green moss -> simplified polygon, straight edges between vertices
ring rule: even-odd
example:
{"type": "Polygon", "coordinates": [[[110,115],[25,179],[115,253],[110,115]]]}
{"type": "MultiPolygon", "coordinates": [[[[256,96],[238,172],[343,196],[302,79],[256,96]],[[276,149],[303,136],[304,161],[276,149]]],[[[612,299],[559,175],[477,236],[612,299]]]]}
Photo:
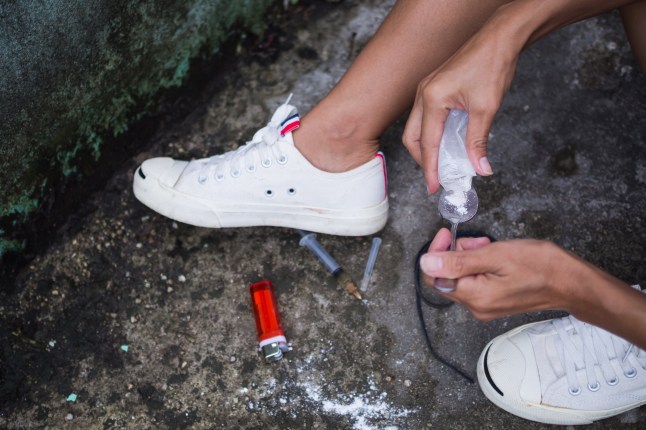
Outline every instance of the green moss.
{"type": "Polygon", "coordinates": [[[7,239],[14,236],[14,227],[23,225],[44,195],[47,179],[53,188],[84,169],[80,164],[99,160],[106,144],[126,132],[144,116],[156,113],[163,102],[164,90],[184,85],[194,60],[212,56],[229,37],[244,37],[245,32],[261,33],[266,26],[266,13],[271,4],[278,4],[280,0],[214,0],[164,1],[164,7],[150,0],[139,2],[117,2],[99,0],[100,6],[84,9],[83,13],[68,14],[65,2],[51,1],[46,8],[37,0],[17,0],[23,7],[18,14],[0,14],[0,27],[19,35],[31,30],[15,45],[5,46],[0,39],[0,51],[8,53],[5,72],[11,82],[11,73],[19,73],[21,86],[4,86],[0,79],[0,90],[13,104],[3,107],[12,113],[0,123],[0,153],[5,167],[0,170],[0,223],[8,233],[4,233],[0,256],[8,250],[19,249],[23,244],[7,239]],[[59,30],[55,35],[50,31],[39,31],[54,26],[59,30]]]}
{"type": "MultiPolygon", "coordinates": [[[[184,28],[172,30],[187,33],[182,37],[178,37],[177,43],[164,47],[152,58],[147,57],[145,47],[150,45],[150,32],[148,27],[132,30],[129,49],[140,51],[131,59],[135,64],[122,64],[137,71],[129,82],[120,82],[116,85],[111,85],[104,94],[118,94],[110,99],[109,104],[101,97],[78,104],[79,108],[69,113],[67,116],[79,118],[78,136],[73,147],[67,150],[60,151],[58,157],[63,175],[67,176],[77,171],[73,163],[82,147],[90,148],[94,158],[98,160],[106,136],[116,137],[126,132],[131,124],[139,120],[146,112],[155,110],[155,97],[161,90],[181,86],[189,73],[191,61],[201,55],[211,55],[218,50],[222,42],[231,36],[231,29],[238,25],[248,29],[254,33],[261,33],[266,26],[265,13],[274,0],[247,0],[237,2],[206,3],[198,1],[188,10],[188,15],[198,26],[190,27],[189,22],[184,22],[184,28]]],[[[118,52],[110,52],[108,56],[113,63],[125,63],[128,57],[118,52]]],[[[145,15],[144,22],[154,22],[158,17],[145,15]]],[[[171,24],[160,21],[158,27],[171,24]]],[[[173,19],[172,24],[177,26],[177,20],[173,19]]],[[[144,14],[153,14],[147,10],[144,14]]]]}
{"type": "Polygon", "coordinates": [[[20,241],[6,239],[3,237],[4,233],[1,229],[0,232],[0,258],[4,255],[9,252],[20,252],[25,249],[26,243],[24,240],[20,241]]]}
{"type": "MultiPolygon", "coordinates": [[[[30,213],[38,207],[38,200],[31,197],[33,194],[33,189],[30,191],[20,195],[11,203],[3,207],[0,207],[0,217],[16,216],[23,221],[25,220],[30,213]]],[[[0,230],[3,234],[4,234],[4,231],[0,230]]]]}
{"type": "Polygon", "coordinates": [[[189,58],[187,57],[182,59],[176,68],[172,80],[168,84],[168,86],[178,86],[182,83],[184,78],[187,74],[189,69],[189,58]]]}

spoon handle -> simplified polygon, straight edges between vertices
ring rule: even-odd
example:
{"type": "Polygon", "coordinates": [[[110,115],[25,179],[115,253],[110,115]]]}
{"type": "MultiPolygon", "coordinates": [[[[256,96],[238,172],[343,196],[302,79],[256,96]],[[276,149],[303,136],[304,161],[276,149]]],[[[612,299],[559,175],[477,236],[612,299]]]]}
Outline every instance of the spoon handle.
{"type": "MultiPolygon", "coordinates": [[[[434,287],[438,290],[442,292],[451,292],[455,290],[456,286],[456,279],[436,278],[434,282],[434,287]]],[[[457,232],[458,223],[452,223],[451,228],[451,240],[450,251],[455,251],[456,246],[456,242],[457,232]]]]}
{"type": "Polygon", "coordinates": [[[452,223],[451,228],[451,238],[450,251],[455,251],[456,245],[457,231],[458,223],[452,223]]]}

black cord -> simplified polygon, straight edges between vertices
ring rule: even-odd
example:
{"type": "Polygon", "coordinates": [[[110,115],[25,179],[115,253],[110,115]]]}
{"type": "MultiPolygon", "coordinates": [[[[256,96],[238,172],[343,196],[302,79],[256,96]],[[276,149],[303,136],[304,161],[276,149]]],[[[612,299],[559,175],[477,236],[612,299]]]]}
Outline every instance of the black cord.
{"type": "Polygon", "coordinates": [[[435,302],[430,300],[423,294],[420,261],[421,256],[427,252],[432,241],[427,241],[422,247],[416,256],[415,265],[415,278],[416,300],[416,306],[421,325],[422,331],[428,348],[431,354],[435,359],[455,372],[470,383],[475,383],[474,378],[458,367],[439,355],[435,350],[431,343],[427,328],[422,306],[422,301],[433,308],[440,309],[447,308],[454,303],[449,301],[443,302],[435,302]]]}

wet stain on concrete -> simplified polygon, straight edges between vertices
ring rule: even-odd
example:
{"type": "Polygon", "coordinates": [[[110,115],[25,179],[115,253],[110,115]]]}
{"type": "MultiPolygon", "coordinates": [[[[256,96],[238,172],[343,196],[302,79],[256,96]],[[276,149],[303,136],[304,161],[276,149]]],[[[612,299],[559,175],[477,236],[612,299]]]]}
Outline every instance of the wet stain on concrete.
{"type": "Polygon", "coordinates": [[[565,147],[557,151],[553,156],[550,162],[550,172],[552,176],[557,176],[567,177],[576,174],[578,170],[578,165],[576,161],[576,145],[570,144],[565,147]]]}
{"type": "Polygon", "coordinates": [[[523,232],[523,236],[528,238],[545,239],[545,240],[552,239],[550,240],[558,239],[557,235],[559,230],[558,225],[551,213],[546,211],[524,211],[520,217],[518,222],[523,232]]]}
{"type": "Polygon", "coordinates": [[[612,42],[605,43],[599,42],[594,46],[587,50],[583,55],[583,63],[579,72],[581,84],[588,89],[599,89],[605,91],[610,91],[616,88],[619,81],[613,79],[617,74],[620,63],[620,55],[617,49],[616,43],[612,42]]]}

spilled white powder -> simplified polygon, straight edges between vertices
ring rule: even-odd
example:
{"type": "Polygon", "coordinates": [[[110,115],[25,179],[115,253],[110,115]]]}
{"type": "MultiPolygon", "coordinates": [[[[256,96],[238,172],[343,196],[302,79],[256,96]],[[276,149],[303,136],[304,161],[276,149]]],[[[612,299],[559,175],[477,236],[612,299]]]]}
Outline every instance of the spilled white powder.
{"type": "MultiPolygon", "coordinates": [[[[362,430],[375,429],[378,422],[386,420],[390,423],[396,422],[398,418],[404,418],[415,411],[403,408],[393,405],[386,400],[387,392],[376,393],[376,387],[372,381],[369,389],[373,392],[340,394],[334,398],[324,396],[321,392],[321,387],[312,382],[308,382],[299,384],[305,391],[310,400],[322,406],[322,410],[327,413],[344,416],[352,421],[352,428],[355,430],[362,430]]],[[[389,428],[394,429],[399,427],[391,425],[389,428]]]]}
{"type": "Polygon", "coordinates": [[[343,384],[327,381],[323,363],[334,357],[336,349],[332,341],[325,342],[321,339],[322,345],[314,352],[304,357],[288,359],[294,372],[287,378],[276,379],[272,377],[259,381],[252,381],[250,387],[239,387],[233,398],[233,409],[238,404],[250,412],[267,414],[273,416],[286,413],[295,419],[304,415],[325,415],[329,417],[337,417],[347,422],[348,426],[342,427],[357,430],[396,430],[410,428],[409,417],[417,412],[417,408],[410,409],[399,406],[388,400],[388,395],[379,384],[373,374],[368,375],[357,384],[352,384],[361,388],[346,389],[343,384]]]}

